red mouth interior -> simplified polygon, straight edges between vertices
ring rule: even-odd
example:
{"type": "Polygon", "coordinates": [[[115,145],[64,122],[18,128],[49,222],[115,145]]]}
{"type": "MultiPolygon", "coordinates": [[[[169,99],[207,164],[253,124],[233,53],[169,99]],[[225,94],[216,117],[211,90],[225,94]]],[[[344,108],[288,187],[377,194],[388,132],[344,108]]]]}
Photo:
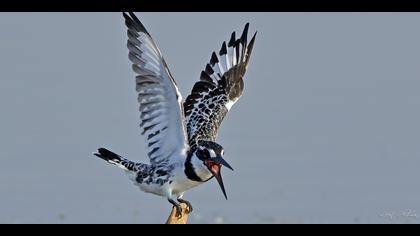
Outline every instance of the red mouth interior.
{"type": "Polygon", "coordinates": [[[221,165],[212,161],[207,161],[207,164],[214,174],[215,173],[219,173],[221,168],[221,165]]]}

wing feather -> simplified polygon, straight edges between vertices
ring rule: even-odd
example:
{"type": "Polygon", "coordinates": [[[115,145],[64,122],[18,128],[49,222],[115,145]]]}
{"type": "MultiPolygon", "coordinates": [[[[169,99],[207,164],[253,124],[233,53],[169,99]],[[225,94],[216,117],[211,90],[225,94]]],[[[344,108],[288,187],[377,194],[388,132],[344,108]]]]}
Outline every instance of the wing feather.
{"type": "Polygon", "coordinates": [[[132,64],[132,69],[136,75],[136,90],[138,93],[138,97],[142,134],[145,138],[148,155],[152,164],[164,164],[176,162],[169,157],[182,156],[183,155],[171,155],[177,152],[180,154],[185,151],[188,147],[187,137],[183,111],[182,97],[162,55],[156,44],[143,25],[132,12],[123,14],[127,28],[127,47],[129,51],[128,57],[132,64]]]}
{"type": "Polygon", "coordinates": [[[211,56],[210,61],[200,75],[200,80],[196,82],[190,94],[185,101],[184,106],[184,112],[187,119],[187,129],[189,145],[192,148],[198,144],[198,141],[203,140],[215,141],[218,129],[226,115],[233,105],[241,96],[243,92],[243,78],[248,66],[253,46],[255,41],[256,33],[252,37],[251,41],[247,44],[247,37],[249,25],[247,22],[240,38],[236,39],[235,32],[232,33],[228,44],[223,42],[218,57],[214,51],[211,56]]]}

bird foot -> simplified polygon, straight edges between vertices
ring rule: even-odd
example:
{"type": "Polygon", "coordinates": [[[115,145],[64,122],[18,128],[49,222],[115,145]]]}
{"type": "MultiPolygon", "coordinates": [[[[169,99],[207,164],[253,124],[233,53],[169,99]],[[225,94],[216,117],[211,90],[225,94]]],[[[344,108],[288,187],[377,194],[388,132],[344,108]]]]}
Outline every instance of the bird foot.
{"type": "Polygon", "coordinates": [[[178,202],[186,204],[188,208],[188,213],[192,213],[193,209],[192,204],[188,201],[180,198],[176,200],[178,200],[178,202]]]}
{"type": "Polygon", "coordinates": [[[177,218],[181,218],[182,216],[182,210],[181,206],[177,205],[179,206],[174,206],[176,209],[176,216],[177,218]]]}
{"type": "Polygon", "coordinates": [[[168,199],[168,200],[173,206],[176,210],[176,214],[174,215],[178,218],[181,218],[182,216],[182,206],[181,208],[180,204],[177,203],[173,200],[172,199],[168,199]]]}

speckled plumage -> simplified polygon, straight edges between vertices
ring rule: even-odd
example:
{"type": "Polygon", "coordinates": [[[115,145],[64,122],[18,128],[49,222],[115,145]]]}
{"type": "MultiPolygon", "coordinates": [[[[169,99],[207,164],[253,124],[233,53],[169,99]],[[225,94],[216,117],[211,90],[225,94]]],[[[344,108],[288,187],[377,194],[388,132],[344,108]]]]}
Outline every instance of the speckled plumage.
{"type": "Polygon", "coordinates": [[[247,44],[248,23],[246,25],[242,35],[239,39],[235,39],[235,32],[233,32],[227,47],[224,41],[218,55],[213,51],[210,61],[200,75],[200,80],[194,86],[190,95],[186,99],[184,106],[184,112],[187,119],[187,124],[188,140],[191,147],[195,147],[200,140],[208,140],[215,141],[217,136],[217,132],[224,118],[233,104],[239,99],[243,92],[243,77],[247,68],[255,39],[255,33],[249,44],[247,44]]]}
{"type": "Polygon", "coordinates": [[[220,174],[220,165],[231,167],[223,158],[224,152],[222,146],[216,143],[217,132],[224,118],[233,104],[239,99],[243,92],[243,77],[248,65],[255,38],[255,33],[249,44],[247,43],[248,23],[245,27],[241,37],[236,40],[233,32],[227,45],[224,41],[218,56],[213,52],[210,61],[202,72],[199,80],[194,86],[190,94],[184,102],[176,84],[162,55],[156,44],[143,25],[133,13],[123,13],[127,30],[127,47],[129,51],[128,57],[132,64],[133,71],[136,75],[136,89],[138,97],[142,134],[145,138],[147,153],[150,160],[150,164],[137,163],[124,158],[104,148],[100,148],[95,155],[125,170],[132,181],[144,191],[166,197],[168,201],[179,209],[179,204],[175,201],[189,203],[182,199],[183,193],[187,190],[207,181],[216,175],[223,192],[226,196],[220,174]]]}

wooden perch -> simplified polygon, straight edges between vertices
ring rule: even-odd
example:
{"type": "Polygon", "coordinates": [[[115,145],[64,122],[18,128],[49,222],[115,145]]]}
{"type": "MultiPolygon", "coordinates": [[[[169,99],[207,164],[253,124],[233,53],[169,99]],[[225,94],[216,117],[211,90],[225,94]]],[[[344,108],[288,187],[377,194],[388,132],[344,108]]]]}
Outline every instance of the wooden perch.
{"type": "Polygon", "coordinates": [[[182,212],[181,217],[177,217],[176,214],[176,209],[177,208],[173,207],[171,212],[166,222],[166,224],[187,224],[188,214],[188,207],[185,203],[181,203],[182,212]]]}

